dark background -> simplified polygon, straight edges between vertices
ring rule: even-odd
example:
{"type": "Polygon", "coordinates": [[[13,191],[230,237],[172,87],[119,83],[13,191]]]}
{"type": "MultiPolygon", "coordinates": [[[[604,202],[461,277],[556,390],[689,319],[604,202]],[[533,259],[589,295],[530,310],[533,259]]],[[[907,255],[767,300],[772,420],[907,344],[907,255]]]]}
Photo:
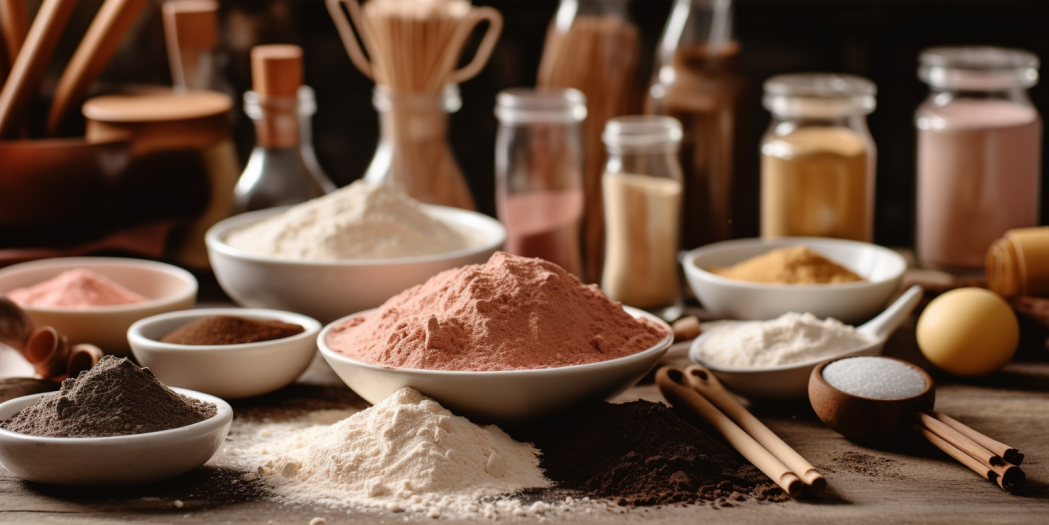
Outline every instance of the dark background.
{"type": "MultiPolygon", "coordinates": [[[[928,91],[916,76],[918,51],[934,45],[997,45],[1023,48],[1049,57],[1049,2],[1042,0],[736,0],[735,31],[743,49],[742,66],[748,82],[746,123],[750,139],[740,146],[754,158],[736,174],[742,203],[734,220],[740,237],[758,234],[758,144],[769,118],[760,105],[761,83],[773,74],[804,71],[846,72],[871,78],[878,86],[878,107],[868,121],[879,151],[875,237],[878,243],[904,247],[913,243],[915,140],[913,113],[928,91]]],[[[374,151],[378,134],[376,113],[371,106],[372,83],[355,69],[344,50],[322,0],[222,0],[222,26],[227,78],[237,96],[236,144],[243,164],[254,142],[254,129],[241,108],[239,94],[250,87],[248,52],[252,45],[267,43],[295,43],[305,48],[305,81],[316,90],[319,111],[314,120],[314,141],[318,156],[330,177],[341,186],[363,175],[374,151]]],[[[494,215],[493,152],[496,122],[492,112],[496,93],[503,88],[534,84],[547,24],[558,5],[555,0],[476,0],[501,10],[507,25],[488,66],[479,76],[461,86],[464,107],[452,118],[452,145],[481,211],[494,215]]],[[[105,82],[170,83],[158,2],[149,7],[102,77],[105,82]]],[[[644,38],[642,75],[647,83],[654,47],[669,12],[670,0],[632,0],[630,11],[644,38]]],[[[49,75],[54,83],[102,0],[81,0],[49,75]]],[[[1030,93],[1035,105],[1043,112],[1049,109],[1049,90],[1038,84],[1030,93]]]]}

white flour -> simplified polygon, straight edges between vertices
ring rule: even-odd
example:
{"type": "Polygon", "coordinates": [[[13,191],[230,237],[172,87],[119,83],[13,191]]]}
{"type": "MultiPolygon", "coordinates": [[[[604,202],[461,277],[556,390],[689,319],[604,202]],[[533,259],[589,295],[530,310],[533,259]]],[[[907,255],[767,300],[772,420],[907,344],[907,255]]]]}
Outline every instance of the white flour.
{"type": "Polygon", "coordinates": [[[734,323],[710,328],[703,342],[693,349],[694,357],[707,362],[728,366],[751,368],[775,366],[816,360],[835,356],[847,351],[871,343],[871,338],[831,317],[822,321],[810,313],[799,314],[792,312],[770,321],[734,323]]]}
{"type": "Polygon", "coordinates": [[[378,404],[330,426],[318,426],[295,432],[281,440],[256,446],[254,453],[263,456],[257,471],[278,495],[300,502],[317,502],[333,506],[356,506],[422,514],[431,517],[487,517],[535,515],[557,510],[556,505],[537,503],[527,505],[516,499],[497,497],[531,488],[546,488],[551,484],[539,468],[538,452],[532,445],[515,441],[495,426],[481,427],[453,414],[414,389],[405,388],[378,404]]]}
{"type": "Polygon", "coordinates": [[[230,233],[226,241],[230,246],[254,254],[314,261],[397,258],[450,252],[467,248],[470,243],[466,236],[426,213],[417,202],[395,190],[359,180],[340,190],[296,206],[278,215],[230,233]]]}

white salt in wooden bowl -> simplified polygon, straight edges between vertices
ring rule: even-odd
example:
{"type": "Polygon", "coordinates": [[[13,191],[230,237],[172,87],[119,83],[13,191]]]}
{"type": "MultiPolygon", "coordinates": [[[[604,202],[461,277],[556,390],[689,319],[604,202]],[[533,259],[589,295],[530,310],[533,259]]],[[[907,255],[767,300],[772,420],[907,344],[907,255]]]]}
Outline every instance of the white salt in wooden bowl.
{"type": "Polygon", "coordinates": [[[332,261],[310,261],[255,255],[229,246],[225,240],[230,232],[286,211],[288,207],[276,208],[241,214],[218,223],[208,231],[205,238],[212,267],[220,284],[227,294],[241,306],[291,311],[312,317],[326,323],[350,314],[379,306],[391,297],[411,287],[422,283],[442,271],[466,265],[485,263],[494,252],[501,249],[506,238],[506,230],[501,223],[481,213],[442,206],[424,205],[424,209],[434,217],[478,240],[470,248],[446,253],[391,259],[367,259],[332,261]]]}
{"type": "MultiPolygon", "coordinates": [[[[0,464],[20,478],[44,484],[90,486],[154,483],[170,479],[194,470],[209,460],[222,445],[230,427],[233,415],[231,406],[221,399],[195,391],[173,388],[176,392],[217,405],[216,415],[204,421],[175,429],[127,436],[67,438],[43,437],[27,435],[0,429],[0,464]]],[[[0,404],[0,420],[9,419],[22,410],[36,403],[44,394],[35,394],[14,399],[0,404]]]]}
{"type": "Polygon", "coordinates": [[[322,355],[344,382],[365,400],[376,404],[403,387],[414,387],[451,411],[479,423],[494,423],[504,426],[517,427],[558,413],[582,401],[608,399],[631,387],[653,368],[671,345],[673,337],[670,327],[659,318],[644,311],[624,306],[625,310],[636,318],[645,318],[665,328],[667,336],[654,346],[636,354],[598,363],[543,369],[507,371],[455,371],[391,368],[361,362],[334,351],[325,342],[332,327],[354,317],[368,313],[362,312],[340,319],[326,326],[318,336],[318,345],[322,355]]]}

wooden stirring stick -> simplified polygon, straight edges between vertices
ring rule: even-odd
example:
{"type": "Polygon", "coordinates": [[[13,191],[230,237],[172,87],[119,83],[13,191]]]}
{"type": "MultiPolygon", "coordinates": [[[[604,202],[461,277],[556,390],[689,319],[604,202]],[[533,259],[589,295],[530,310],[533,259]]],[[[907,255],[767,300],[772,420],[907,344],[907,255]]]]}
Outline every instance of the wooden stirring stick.
{"type": "Polygon", "coordinates": [[[685,371],[685,375],[691,387],[701,394],[779,460],[793,471],[804,483],[811,486],[814,493],[820,495],[826,487],[826,480],[818,470],[741,405],[723,387],[717,379],[705,368],[699,365],[691,365],[685,371]]]}
{"type": "Polygon", "coordinates": [[[105,66],[150,0],[106,0],[93,20],[57,84],[47,122],[47,133],[52,136],[57,133],[70,110],[80,102],[91,85],[97,80],[105,66]]]}
{"type": "Polygon", "coordinates": [[[39,87],[45,75],[48,64],[57,46],[63,31],[75,7],[77,0],[44,0],[35,17],[7,81],[0,90],[0,138],[11,138],[16,135],[30,99],[39,87]]]}
{"type": "Polygon", "coordinates": [[[928,410],[925,413],[957,431],[968,438],[977,443],[982,447],[1002,458],[1007,462],[1019,466],[1022,462],[1025,455],[1015,448],[997,441],[963,424],[948,416],[933,410],[928,410]]]}
{"type": "Polygon", "coordinates": [[[996,467],[985,463],[971,456],[943,438],[916,421],[912,426],[916,432],[942,451],[983,477],[997,484],[1003,489],[1009,491],[1015,491],[1022,487],[1025,481],[1025,475],[1021,469],[1014,465],[1000,466],[996,467]]]}
{"type": "Polygon", "coordinates": [[[656,382],[661,392],[672,405],[687,409],[701,417],[713,426],[737,451],[775,482],[791,497],[797,497],[802,492],[803,482],[791,470],[690,386],[681,370],[671,366],[664,366],[657,372],[656,382]]]}

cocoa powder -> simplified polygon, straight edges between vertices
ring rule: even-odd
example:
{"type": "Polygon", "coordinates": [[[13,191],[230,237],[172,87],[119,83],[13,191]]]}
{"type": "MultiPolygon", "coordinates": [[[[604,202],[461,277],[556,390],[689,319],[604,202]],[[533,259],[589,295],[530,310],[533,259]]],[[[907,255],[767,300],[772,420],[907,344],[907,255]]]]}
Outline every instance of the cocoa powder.
{"type": "Polygon", "coordinates": [[[159,341],[167,343],[186,345],[223,345],[242,344],[266,341],[289,337],[306,331],[301,325],[272,320],[256,320],[233,316],[220,315],[202,318],[190,322],[164,335],[159,341]]]}

